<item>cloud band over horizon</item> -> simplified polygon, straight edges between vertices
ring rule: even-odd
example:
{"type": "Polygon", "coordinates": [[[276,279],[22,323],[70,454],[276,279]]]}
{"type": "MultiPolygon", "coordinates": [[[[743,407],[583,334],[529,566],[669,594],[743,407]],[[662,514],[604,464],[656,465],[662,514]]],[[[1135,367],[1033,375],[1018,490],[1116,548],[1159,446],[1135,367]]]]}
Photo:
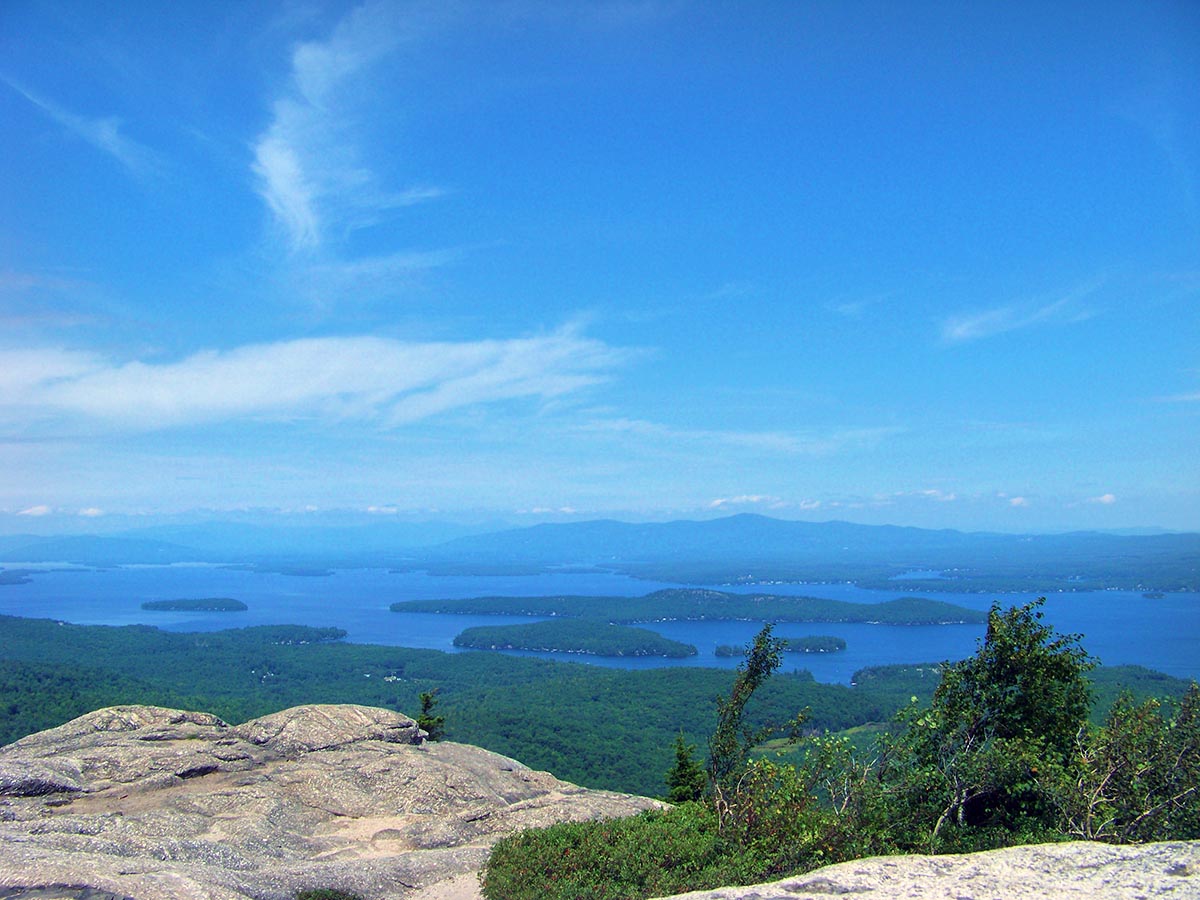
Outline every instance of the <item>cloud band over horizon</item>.
{"type": "Polygon", "coordinates": [[[246,418],[287,419],[371,420],[383,427],[395,427],[458,408],[518,399],[550,400],[601,382],[631,354],[566,328],[546,335],[505,340],[446,342],[410,342],[371,336],[325,337],[247,345],[223,351],[206,350],[169,363],[134,361],[116,363],[91,354],[62,350],[0,350],[0,414],[6,419],[78,414],[111,427],[147,430],[246,418]]]}

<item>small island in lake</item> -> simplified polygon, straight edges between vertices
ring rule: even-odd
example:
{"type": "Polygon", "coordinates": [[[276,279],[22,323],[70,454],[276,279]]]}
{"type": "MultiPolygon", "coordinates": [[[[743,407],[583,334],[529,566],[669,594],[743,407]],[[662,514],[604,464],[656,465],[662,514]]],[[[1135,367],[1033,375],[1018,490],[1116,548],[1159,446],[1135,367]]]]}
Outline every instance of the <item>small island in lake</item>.
{"type": "Polygon", "coordinates": [[[229,598],[199,598],[197,599],[183,599],[148,601],[141,604],[142,609],[156,611],[183,611],[192,612],[199,611],[228,612],[245,611],[249,608],[241,601],[229,598]]]}
{"type": "Polygon", "coordinates": [[[847,645],[845,639],[839,637],[826,635],[814,635],[801,637],[787,638],[784,650],[786,652],[813,653],[827,653],[844,651],[847,645]]]}
{"type": "MultiPolygon", "coordinates": [[[[814,635],[784,639],[784,652],[810,653],[828,653],[844,651],[847,645],[845,639],[839,637],[826,635],[814,635]]],[[[715,648],[714,655],[719,658],[726,658],[745,655],[745,648],[726,645],[719,645],[715,648]]]]}
{"type": "Polygon", "coordinates": [[[614,624],[602,619],[556,619],[548,621],[500,626],[483,626],[468,628],[454,638],[453,644],[458,647],[474,649],[577,653],[609,657],[650,657],[685,658],[698,654],[694,646],[664,638],[652,630],[614,624]]]}
{"type": "Polygon", "coordinates": [[[28,576],[32,574],[31,570],[19,569],[0,569],[0,585],[9,585],[28,584],[33,580],[28,576]]]}

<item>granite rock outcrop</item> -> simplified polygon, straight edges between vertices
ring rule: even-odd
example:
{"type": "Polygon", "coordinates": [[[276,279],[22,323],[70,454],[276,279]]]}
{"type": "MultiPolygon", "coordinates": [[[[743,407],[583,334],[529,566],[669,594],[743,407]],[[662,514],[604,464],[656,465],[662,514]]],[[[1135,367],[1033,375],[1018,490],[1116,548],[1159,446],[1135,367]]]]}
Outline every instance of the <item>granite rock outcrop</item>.
{"type": "Polygon", "coordinates": [[[1065,900],[1192,900],[1200,899],[1200,841],[1117,846],[1094,842],[1076,842],[1023,846],[963,855],[875,857],[838,864],[772,883],[689,893],[659,900],[828,900],[835,897],[869,900],[1065,900]]]}
{"type": "Polygon", "coordinates": [[[628,815],[657,804],[647,799],[577,787],[499,755],[469,745],[428,741],[412,719],[391,711],[350,705],[300,706],[234,727],[209,714],[142,706],[107,708],[0,748],[0,900],[246,900],[291,900],[300,890],[333,887],[373,900],[474,894],[474,875],[496,839],[515,830],[564,820],[628,815]]]}

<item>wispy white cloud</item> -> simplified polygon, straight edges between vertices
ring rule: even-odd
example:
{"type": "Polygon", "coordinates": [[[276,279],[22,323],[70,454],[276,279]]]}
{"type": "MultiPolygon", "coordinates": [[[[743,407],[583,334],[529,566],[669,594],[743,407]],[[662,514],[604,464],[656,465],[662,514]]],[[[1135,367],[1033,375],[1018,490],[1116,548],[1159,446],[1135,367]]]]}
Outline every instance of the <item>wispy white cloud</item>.
{"type": "Polygon", "coordinates": [[[50,388],[62,382],[81,378],[96,370],[100,364],[93,354],[55,348],[41,349],[20,349],[0,350],[0,406],[21,404],[34,393],[50,388]]]}
{"type": "Polygon", "coordinates": [[[1157,61],[1159,69],[1154,79],[1126,93],[1117,109],[1118,113],[1144,131],[1170,167],[1178,188],[1176,193],[1193,225],[1200,224],[1200,197],[1197,190],[1198,182],[1192,145],[1188,142],[1189,100],[1194,90],[1194,72],[1189,68],[1174,71],[1166,63],[1167,56],[1163,53],[1157,61]]]}
{"type": "Polygon", "coordinates": [[[1200,391],[1167,396],[1159,398],[1159,402],[1176,403],[1185,403],[1200,402],[1200,391]]]}
{"type": "Polygon", "coordinates": [[[316,247],[321,237],[314,196],[317,189],[303,169],[298,152],[281,133],[279,122],[283,110],[276,106],[276,123],[254,148],[255,156],[254,170],[261,180],[260,192],[270,209],[289,235],[292,248],[316,247]]]}
{"type": "Polygon", "coordinates": [[[920,490],[898,491],[891,494],[890,497],[895,498],[910,498],[926,500],[943,503],[956,502],[959,498],[956,492],[937,489],[922,489],[920,490]]]}
{"type": "Polygon", "coordinates": [[[38,273],[16,271],[11,270],[0,270],[0,294],[17,294],[42,290],[59,290],[76,286],[77,282],[56,276],[51,276],[38,273]]]}
{"type": "Polygon", "coordinates": [[[447,249],[432,251],[405,251],[379,256],[357,258],[352,260],[328,260],[295,267],[289,276],[291,289],[318,309],[346,303],[367,304],[404,288],[423,273],[452,263],[460,258],[460,251],[447,249]]]}
{"type": "Polygon", "coordinates": [[[872,445],[902,430],[894,427],[843,430],[820,434],[768,431],[751,431],[681,428],[644,420],[621,418],[595,419],[582,427],[587,431],[629,434],[657,440],[709,444],[785,454],[821,456],[832,454],[854,446],[872,445]]]}
{"type": "Polygon", "coordinates": [[[1090,497],[1088,502],[1101,505],[1111,505],[1117,503],[1117,497],[1112,493],[1107,493],[1091,498],[1090,497]]]}
{"type": "Polygon", "coordinates": [[[244,346],[226,351],[203,351],[171,364],[137,361],[119,363],[61,350],[0,350],[0,414],[14,422],[25,417],[83,419],[119,428],[152,429],[238,419],[282,420],[300,418],[339,421],[355,418],[393,427],[455,409],[521,399],[550,400],[594,384],[608,377],[631,355],[569,328],[541,336],[507,340],[414,343],[375,337],[329,337],[244,346]]]}
{"type": "Polygon", "coordinates": [[[1091,318],[1094,312],[1081,302],[1100,288],[1100,282],[1093,282],[1080,287],[1053,301],[1005,305],[985,310],[959,314],[945,319],[940,323],[940,337],[944,343],[955,344],[976,340],[1040,325],[1077,323],[1091,318]]]}
{"type": "Polygon", "coordinates": [[[786,505],[780,497],[769,495],[756,495],[740,495],[731,497],[714,499],[707,505],[711,509],[722,509],[730,507],[763,505],[772,509],[781,509],[786,505]]]}
{"type": "Polygon", "coordinates": [[[51,506],[40,504],[20,510],[16,515],[31,517],[41,517],[49,515],[53,512],[51,506]]]}
{"type": "Polygon", "coordinates": [[[81,298],[95,294],[93,286],[86,281],[49,274],[0,269],[0,332],[29,328],[67,328],[93,324],[97,321],[97,315],[74,308],[80,306],[81,298]]]}
{"type": "Polygon", "coordinates": [[[1007,499],[1009,506],[1016,508],[1024,508],[1030,506],[1030,500],[1022,496],[1015,496],[1007,499]]]}
{"type": "Polygon", "coordinates": [[[63,128],[115,159],[135,176],[146,177],[161,171],[163,164],[160,156],[148,147],[130,138],[122,132],[123,122],[117,117],[92,118],[76,114],[7,78],[0,77],[10,88],[22,96],[63,128]]]}
{"type": "Polygon", "coordinates": [[[360,95],[369,89],[365,76],[374,64],[416,33],[413,16],[403,17],[393,3],[370,2],[356,8],[338,23],[327,40],[300,43],[294,47],[286,92],[273,103],[271,123],[255,142],[253,169],[261,196],[286,234],[292,250],[313,250],[325,244],[331,230],[343,232],[377,222],[382,213],[436,198],[443,193],[439,187],[421,185],[398,191],[386,189],[363,159],[353,117],[346,109],[363,102],[360,95]]]}
{"type": "Polygon", "coordinates": [[[890,295],[883,293],[851,299],[843,299],[827,303],[826,307],[829,311],[845,318],[860,320],[865,318],[870,311],[887,301],[890,295]]]}

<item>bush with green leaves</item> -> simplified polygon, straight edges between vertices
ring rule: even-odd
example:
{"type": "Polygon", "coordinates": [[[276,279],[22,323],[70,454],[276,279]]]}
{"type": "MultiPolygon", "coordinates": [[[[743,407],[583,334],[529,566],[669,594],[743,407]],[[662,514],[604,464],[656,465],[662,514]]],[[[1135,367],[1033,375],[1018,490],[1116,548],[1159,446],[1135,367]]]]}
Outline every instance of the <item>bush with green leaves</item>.
{"type": "Polygon", "coordinates": [[[705,803],[686,803],[668,810],[656,810],[621,819],[558,824],[515,834],[498,841],[479,876],[483,895],[490,900],[575,900],[582,897],[624,900],[681,893],[722,884],[746,883],[755,880],[760,870],[756,860],[722,839],[714,810],[705,803]]]}
{"type": "Polygon", "coordinates": [[[1195,683],[1179,704],[1166,706],[1156,698],[1137,703],[1125,695],[1113,705],[1103,725],[1080,740],[1073,765],[1065,767],[1053,781],[1048,779],[1061,815],[1063,831],[1074,837],[1119,843],[1200,838],[1200,689],[1195,683]]]}
{"type": "Polygon", "coordinates": [[[974,657],[943,667],[942,679],[928,708],[915,707],[901,715],[903,729],[888,747],[881,775],[888,787],[895,818],[903,823],[908,833],[900,837],[901,846],[932,852],[984,849],[1054,835],[1059,816],[1042,777],[1047,771],[1058,771],[1070,764],[1078,737],[1087,724],[1089,685],[1086,674],[1094,664],[1073,635],[1059,635],[1041,621],[1040,601],[1002,611],[996,605],[990,610],[985,638],[974,657]]]}

